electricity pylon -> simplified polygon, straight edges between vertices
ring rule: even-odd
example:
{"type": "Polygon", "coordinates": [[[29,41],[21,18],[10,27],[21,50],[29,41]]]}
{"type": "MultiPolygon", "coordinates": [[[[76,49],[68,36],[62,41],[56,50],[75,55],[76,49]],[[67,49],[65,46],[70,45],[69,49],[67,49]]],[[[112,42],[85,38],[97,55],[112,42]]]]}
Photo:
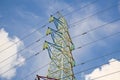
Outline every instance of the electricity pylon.
{"type": "Polygon", "coordinates": [[[55,24],[56,28],[56,30],[49,27],[48,28],[46,34],[47,35],[51,35],[51,37],[53,41],[52,43],[47,41],[45,41],[43,48],[43,50],[47,49],[48,51],[49,56],[51,60],[48,71],[47,77],[48,78],[44,80],[75,80],[74,74],[73,71],[73,67],[75,66],[75,62],[72,55],[72,50],[74,50],[74,44],[73,44],[68,31],[68,26],[66,21],[64,17],[58,12],[57,13],[57,17],[55,17],[51,15],[51,16],[49,20],[50,23],[54,22],[53,23],[55,24]]]}

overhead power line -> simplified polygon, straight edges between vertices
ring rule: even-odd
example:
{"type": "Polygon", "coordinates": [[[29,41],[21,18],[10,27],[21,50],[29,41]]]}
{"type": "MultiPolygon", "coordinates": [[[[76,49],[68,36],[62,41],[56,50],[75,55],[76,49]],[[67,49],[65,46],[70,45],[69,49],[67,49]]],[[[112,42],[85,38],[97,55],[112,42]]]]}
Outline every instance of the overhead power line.
{"type": "MultiPolygon", "coordinates": [[[[116,19],[112,21],[111,21],[108,23],[104,24],[100,26],[98,26],[98,27],[88,31],[81,34],[80,35],[88,34],[86,33],[94,30],[95,30],[100,27],[104,26],[105,25],[109,25],[107,24],[112,23],[116,21],[120,20],[120,18],[116,19]]],[[[5,61],[11,57],[17,54],[14,54],[4,60],[0,62],[1,63],[5,61]]],[[[44,35],[44,36],[37,40],[36,42],[37,42],[46,37],[46,35],[44,35]]],[[[18,51],[18,53],[19,53],[25,49],[21,49],[23,50],[18,51]]],[[[34,43],[29,44],[32,46],[34,43]]],[[[7,48],[5,49],[3,50],[5,50],[9,49],[7,48]]],[[[92,15],[88,17],[94,16],[92,15]]],[[[86,19],[88,18],[85,18],[82,20],[86,19]]],[[[78,35],[74,37],[80,36],[78,35]]],[[[75,21],[74,25],[76,23],[75,21]]],[[[44,24],[43,28],[45,26],[44,24]]],[[[25,50],[27,48],[26,46],[25,50]]],[[[113,7],[116,5],[112,6],[113,7]]],[[[99,11],[102,12],[104,11],[99,11]]],[[[106,11],[106,10],[105,9],[105,11],[106,11]]],[[[95,15],[95,14],[94,13],[94,15],[95,15]]],[[[77,20],[77,22],[78,22],[78,21],[77,20]]],[[[47,25],[47,24],[46,23],[46,25],[47,25]]],[[[72,28],[72,27],[71,26],[71,28],[72,28]]],[[[69,27],[69,29],[70,29],[70,28],[69,27]]],[[[17,43],[16,42],[16,44],[17,44],[17,43]]],[[[29,47],[30,47],[30,46],[29,45],[29,47]]],[[[10,48],[10,47],[9,46],[9,48],[10,48]]],[[[0,50],[0,52],[1,52],[1,51],[0,50]]]]}
{"type": "Polygon", "coordinates": [[[105,77],[115,74],[120,73],[120,71],[115,71],[117,72],[111,72],[113,73],[106,74],[102,76],[96,77],[90,80],[95,80],[105,77]]]}
{"type": "MultiPolygon", "coordinates": [[[[110,35],[106,37],[100,39],[87,44],[83,45],[84,46],[88,45],[97,41],[110,37],[115,35],[119,33],[120,33],[120,32],[117,32],[117,33],[110,35]]],[[[79,48],[75,48],[78,49],[82,47],[77,47],[79,48]]],[[[18,66],[19,66],[19,65],[18,64],[18,66]]],[[[10,70],[11,70],[11,69],[10,68],[10,70]]],[[[8,71],[7,70],[7,72],[8,72],[8,71]]]]}
{"type": "Polygon", "coordinates": [[[83,48],[84,47],[90,44],[92,44],[101,40],[108,39],[106,38],[112,37],[116,35],[120,34],[120,32],[116,32],[116,33],[109,35],[99,39],[93,41],[85,44],[81,46],[77,47],[77,49],[83,48]]]}
{"type": "MultiPolygon", "coordinates": [[[[97,2],[98,2],[98,0],[94,0],[90,2],[85,5],[82,6],[76,9],[75,9],[72,11],[65,14],[63,15],[66,16],[70,15],[70,14],[78,11],[91,5],[97,2]]],[[[71,7],[75,5],[71,4],[69,6],[63,9],[58,10],[61,12],[65,10],[65,9],[70,10],[68,9],[73,8],[71,7]]],[[[52,14],[55,15],[58,11],[54,13],[52,14]]],[[[79,2],[81,3],[85,2],[83,1],[79,2]]]]}
{"type": "MultiPolygon", "coordinates": [[[[68,25],[70,26],[75,24],[78,23],[79,23],[87,19],[96,15],[100,13],[105,12],[111,9],[112,8],[113,8],[120,5],[120,4],[117,5],[115,4],[111,6],[102,10],[96,12],[86,17],[74,22],[68,25]]],[[[75,27],[76,26],[74,26],[74,27],[75,27]]],[[[72,26],[72,27],[73,27],[73,26],[72,26]]]]}
{"type": "MultiPolygon", "coordinates": [[[[11,67],[10,69],[6,71],[3,73],[2,74],[6,73],[12,69],[11,67]]],[[[110,35],[106,37],[104,37],[107,38],[112,36],[114,35],[110,35]]],[[[14,66],[16,67],[20,65],[19,63],[18,65],[14,66]]],[[[79,48],[80,47],[76,48],[79,49],[79,48]]],[[[31,58],[30,56],[29,60],[31,58]]],[[[115,35],[118,33],[114,34],[115,35]]],[[[100,40],[102,40],[101,38],[100,40]]],[[[119,33],[120,33],[120,32],[119,31],[119,33]]],[[[98,40],[97,39],[97,41],[98,41],[98,40]]],[[[96,42],[96,41],[95,40],[95,42],[96,42]]],[[[93,43],[93,42],[92,41],[92,43],[93,43]]],[[[89,44],[90,44],[90,43],[89,42],[89,44]]],[[[103,39],[104,39],[104,38],[103,38],[103,39]]]]}
{"type": "MultiPolygon", "coordinates": [[[[84,64],[91,61],[96,60],[103,57],[113,54],[114,52],[113,53],[104,55],[100,57],[95,58],[82,63],[81,63],[76,66],[83,64],[84,64]]],[[[21,63],[17,65],[16,66],[9,69],[3,73],[1,74],[5,74],[6,73],[12,69],[20,65],[21,63]]],[[[36,55],[40,54],[42,51],[38,53],[35,53],[37,54],[30,56],[32,57],[30,57],[25,60],[29,60],[30,59],[36,55]]],[[[115,52],[120,52],[118,51],[117,51],[115,52]]],[[[110,37],[110,36],[109,35],[109,37],[110,37]]],[[[100,40],[101,40],[101,39],[100,38],[100,40]]],[[[48,62],[48,64],[49,64],[49,63],[48,62]]],[[[41,68],[40,67],[40,69],[41,69],[41,68]]]]}
{"type": "Polygon", "coordinates": [[[83,65],[90,62],[95,61],[102,58],[110,56],[114,54],[120,54],[119,51],[120,53],[120,49],[113,52],[109,53],[108,53],[102,56],[91,59],[87,60],[76,65],[76,66],[83,65]]]}
{"type": "MultiPolygon", "coordinates": [[[[87,69],[82,70],[78,72],[77,72],[74,74],[69,75],[62,78],[60,78],[60,80],[73,75],[77,75],[83,72],[84,72],[97,68],[102,66],[106,64],[108,64],[108,62],[104,63],[100,65],[94,66],[87,69]]],[[[115,62],[116,62],[116,60],[112,60],[114,61],[109,62],[109,64],[115,62]]]]}
{"type": "MultiPolygon", "coordinates": [[[[119,54],[120,50],[120,49],[113,52],[109,53],[108,53],[105,55],[91,59],[87,60],[76,65],[75,67],[86,64],[86,63],[90,62],[95,61],[104,57],[107,57],[114,54],[119,54]]],[[[45,65],[44,65],[33,72],[29,74],[23,78],[24,80],[28,77],[33,74],[46,67],[50,64],[50,62],[48,63],[45,65]],[[44,66],[44,67],[43,68],[43,66],[44,66]]],[[[55,73],[54,71],[53,73],[55,73]]]]}
{"type": "MultiPolygon", "coordinates": [[[[46,25],[41,26],[43,27],[38,28],[34,31],[27,35],[21,38],[20,41],[18,41],[14,43],[6,48],[0,51],[0,53],[8,49],[14,45],[18,44],[19,42],[27,38],[39,30],[43,29],[43,28],[49,24],[48,22],[46,23],[44,24],[46,25]]],[[[74,12],[76,12],[76,11],[89,6],[90,5],[96,2],[98,0],[95,0],[90,3],[84,6],[74,10],[71,12],[68,13],[70,14],[74,12]]],[[[6,42],[1,45],[0,46],[0,47],[8,43],[8,41],[6,42]]],[[[69,15],[67,14],[63,15],[65,16],[69,15]]],[[[57,13],[53,14],[54,15],[57,13]]]]}
{"type": "MultiPolygon", "coordinates": [[[[33,42],[30,44],[26,46],[26,47],[16,53],[19,53],[30,47],[34,44],[39,42],[41,39],[40,37],[39,39],[34,42],[33,42]]],[[[4,62],[10,58],[18,54],[15,53],[13,54],[0,62],[0,64],[4,62]]]]}
{"type": "MultiPolygon", "coordinates": [[[[68,76],[70,76],[80,74],[80,73],[88,71],[101,66],[109,63],[107,62],[105,63],[104,63],[100,65],[94,66],[90,68],[80,71],[74,74],[68,76]]],[[[26,80],[26,78],[27,78],[33,74],[35,74],[35,73],[49,65],[51,63],[47,63],[47,64],[41,67],[33,72],[29,74],[23,78],[22,79],[22,80],[26,80]]],[[[74,67],[82,65],[84,65],[80,63],[79,64],[74,67]]],[[[116,62],[116,60],[109,62],[110,63],[116,62]]],[[[60,79],[64,79],[65,77],[69,77],[67,76],[64,77],[60,79]]],[[[81,63],[85,63],[86,62],[87,64],[87,61],[81,63]]],[[[90,61],[93,59],[89,60],[90,61]]],[[[93,60],[95,60],[94,58],[93,60]]],[[[107,56],[108,56],[108,55],[107,54],[107,56]]],[[[98,56],[98,58],[99,58],[99,57],[98,56]]],[[[97,58],[96,57],[96,59],[97,59],[97,58]]]]}
{"type": "MultiPolygon", "coordinates": [[[[40,42],[38,41],[40,40],[36,41],[36,42],[40,42]]],[[[36,55],[39,54],[38,52],[36,55]]],[[[93,31],[92,29],[91,31],[93,31]]],[[[79,48],[81,48],[80,46],[79,48]]],[[[88,32],[89,32],[89,31],[88,30],[88,32]]],[[[86,33],[85,32],[85,34],[86,34],[86,33]]],[[[96,42],[96,41],[95,40],[95,42],[96,42]]],[[[17,44],[17,43],[16,42],[16,44],[17,44]]],[[[10,47],[11,47],[11,46],[10,45],[10,47]]],[[[8,48],[9,48],[9,47],[8,46],[8,48]]],[[[7,48],[6,47],[6,49],[7,49],[7,48]]],[[[16,66],[15,65],[15,67],[16,67],[16,66]]],[[[8,72],[8,71],[7,70],[7,72],[8,72]]],[[[5,71],[5,73],[6,73],[6,72],[5,71]]]]}
{"type": "MultiPolygon", "coordinates": [[[[35,55],[37,55],[38,52],[33,51],[40,46],[42,46],[40,45],[42,44],[38,45],[32,48],[31,50],[36,53],[35,55]]],[[[1,67],[0,68],[1,69],[8,65],[8,64],[12,64],[10,63],[8,63],[6,64],[1,67]]]]}
{"type": "MultiPolygon", "coordinates": [[[[25,61],[21,61],[21,62],[12,67],[5,71],[1,73],[0,74],[1,75],[2,75],[8,72],[14,68],[16,68],[25,61]]],[[[26,59],[26,61],[30,60],[32,57],[36,56],[42,52],[41,50],[40,52],[38,52],[32,55],[26,59]]]]}
{"type": "MultiPolygon", "coordinates": [[[[120,32],[118,32],[113,34],[112,34],[108,36],[102,38],[91,42],[78,47],[75,49],[79,49],[91,44],[104,39],[114,36],[120,33],[120,32]]],[[[7,58],[6,60],[10,58],[11,57],[7,58]]],[[[35,41],[38,42],[40,40],[35,41]]],[[[5,61],[4,59],[3,63],[5,61]]],[[[29,46],[28,45],[28,47],[29,47],[29,46]]],[[[14,55],[13,54],[13,56],[14,56],[14,55]]]]}
{"type": "MultiPolygon", "coordinates": [[[[109,37],[113,36],[117,34],[119,34],[119,32],[116,33],[108,36],[107,36],[97,40],[91,42],[83,45],[77,48],[78,49],[79,48],[83,48],[81,47],[86,46],[100,40],[105,39],[109,37]]],[[[7,58],[0,63],[2,63],[11,57],[15,55],[13,55],[7,58]]],[[[34,44],[33,42],[32,44],[27,46],[26,48],[28,48],[33,44],[34,44]]],[[[80,34],[79,36],[72,37],[75,38],[81,36],[80,34]]],[[[41,41],[39,39],[34,43],[41,41]]],[[[97,26],[97,28],[90,30],[92,31],[98,28],[97,26]]],[[[25,48],[24,49],[18,52],[18,53],[24,50],[25,48]]],[[[105,26],[105,25],[104,24],[104,26],[105,26]]],[[[90,32],[90,31],[89,30],[89,32],[90,32]]]]}
{"type": "Polygon", "coordinates": [[[70,12],[64,15],[65,16],[71,15],[70,14],[78,11],[91,5],[97,2],[99,0],[94,0],[92,1],[86,5],[83,6],[70,12]]]}
{"type": "Polygon", "coordinates": [[[21,79],[24,80],[28,77],[42,69],[46,67],[50,64],[50,62],[46,64],[34,71],[23,78],[21,79]]]}
{"type": "Polygon", "coordinates": [[[84,32],[73,37],[71,38],[75,38],[79,36],[79,37],[89,33],[90,32],[94,31],[100,28],[105,27],[105,26],[115,22],[120,20],[120,18],[119,18],[117,19],[116,19],[106,23],[96,27],[84,32]]]}
{"type": "MultiPolygon", "coordinates": [[[[24,40],[25,39],[37,31],[40,30],[46,26],[47,26],[48,23],[47,23],[41,27],[36,29],[36,30],[25,36],[20,39],[20,41],[24,40]]],[[[92,4],[98,1],[96,0],[93,1],[86,5],[74,10],[73,11],[66,14],[63,16],[67,16],[67,15],[72,13],[83,8],[87,7],[92,4]]],[[[0,45],[0,47],[8,43],[8,41],[0,45]]],[[[64,9],[69,9],[71,7],[68,7],[64,9]]],[[[18,42],[15,42],[16,45],[18,42]]],[[[52,14],[55,15],[57,13],[52,14]]],[[[62,10],[63,10],[63,9],[62,8],[62,10]]]]}
{"type": "MultiPolygon", "coordinates": [[[[31,33],[27,35],[20,39],[22,40],[15,42],[9,46],[0,51],[0,53],[3,52],[8,49],[17,44],[21,41],[32,35],[32,34],[46,26],[47,24],[39,28],[31,33]]],[[[9,42],[4,43],[7,44],[9,42]]]]}
{"type": "MultiPolygon", "coordinates": [[[[46,24],[41,27],[30,33],[28,35],[24,36],[20,39],[20,41],[18,41],[7,47],[6,49],[10,47],[19,43],[19,42],[27,38],[33,34],[37,31],[42,29],[46,26],[48,25],[46,24]]],[[[9,41],[6,42],[0,45],[0,47],[8,43],[9,41]]],[[[0,51],[0,53],[4,51],[5,49],[4,49],[0,51]]]]}
{"type": "MultiPolygon", "coordinates": [[[[85,44],[84,45],[77,48],[75,49],[83,48],[81,47],[86,46],[90,44],[91,44],[100,40],[102,40],[115,35],[119,33],[120,33],[120,32],[115,33],[113,34],[102,38],[89,43],[85,44]]],[[[8,69],[7,73],[9,71],[8,69]]],[[[17,66],[19,66],[18,64],[17,66]]],[[[37,41],[38,41],[38,40],[37,39],[37,41]]],[[[10,68],[10,70],[11,70],[11,69],[10,68]]]]}
{"type": "MultiPolygon", "coordinates": [[[[28,37],[30,36],[37,31],[43,28],[46,26],[50,23],[47,23],[41,27],[35,30],[35,31],[23,37],[21,40],[16,42],[6,48],[0,51],[0,53],[19,43],[19,42],[27,38],[28,37]]],[[[94,1],[93,2],[91,2],[91,4],[97,1],[97,0],[94,1]]],[[[85,7],[83,6],[83,8],[87,7],[88,5],[85,5],[85,7]]],[[[110,8],[114,7],[115,5],[110,8]]],[[[86,19],[84,18],[83,20],[86,19]]],[[[71,11],[70,13],[72,13],[71,11]]],[[[100,11],[103,12],[103,11],[100,11]]],[[[105,10],[106,11],[106,9],[105,10]]],[[[5,44],[6,44],[7,42],[5,44]]],[[[89,4],[90,5],[90,4],[89,4]]],[[[108,8],[109,9],[109,8],[108,8]]],[[[98,12],[99,13],[99,12],[98,12]]],[[[96,14],[97,14],[97,13],[96,14]]],[[[66,16],[66,15],[65,16],[66,16]]],[[[78,22],[78,21],[77,22],[78,22]]],[[[75,23],[76,23],[76,22],[75,23]]]]}

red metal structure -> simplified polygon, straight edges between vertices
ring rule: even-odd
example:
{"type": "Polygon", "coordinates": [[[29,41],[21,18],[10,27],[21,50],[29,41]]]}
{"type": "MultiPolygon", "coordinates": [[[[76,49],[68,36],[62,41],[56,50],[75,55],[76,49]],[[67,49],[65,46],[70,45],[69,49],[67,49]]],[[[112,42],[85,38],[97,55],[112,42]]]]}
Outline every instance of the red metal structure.
{"type": "Polygon", "coordinates": [[[47,77],[37,75],[37,78],[34,80],[58,80],[60,79],[56,79],[47,77]]]}

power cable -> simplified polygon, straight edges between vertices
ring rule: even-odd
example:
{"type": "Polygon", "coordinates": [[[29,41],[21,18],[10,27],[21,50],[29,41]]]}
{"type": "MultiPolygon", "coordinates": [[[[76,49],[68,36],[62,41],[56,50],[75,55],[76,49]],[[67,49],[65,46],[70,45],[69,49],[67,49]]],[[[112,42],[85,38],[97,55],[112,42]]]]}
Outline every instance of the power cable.
{"type": "Polygon", "coordinates": [[[115,51],[114,52],[108,53],[102,56],[91,59],[87,60],[76,65],[76,66],[83,65],[89,62],[95,61],[102,58],[110,56],[114,54],[120,54],[119,51],[120,53],[120,49],[115,51]]]}
{"type": "MultiPolygon", "coordinates": [[[[14,68],[16,68],[25,61],[21,61],[21,62],[17,64],[13,67],[10,68],[4,72],[0,73],[0,75],[2,75],[8,72],[14,68]]],[[[41,53],[43,51],[39,51],[41,52],[38,52],[27,58],[26,61],[30,60],[31,58],[41,53]]]]}
{"type": "MultiPolygon", "coordinates": [[[[43,28],[49,24],[50,23],[46,23],[46,24],[39,28],[27,35],[21,38],[20,41],[18,41],[4,49],[0,51],[0,53],[6,50],[12,46],[16,44],[30,36],[37,31],[43,28]]],[[[71,12],[68,13],[70,14],[76,11],[86,7],[90,5],[91,4],[92,4],[98,0],[95,0],[93,1],[89,4],[79,8],[71,12]]],[[[8,43],[9,42],[6,42],[1,45],[0,46],[0,47],[8,43]]],[[[65,15],[63,16],[65,16],[69,15],[67,14],[65,15]]],[[[57,13],[52,14],[55,15],[57,13]]]]}
{"type": "Polygon", "coordinates": [[[105,77],[118,73],[120,73],[120,71],[115,71],[117,72],[111,72],[113,73],[106,74],[102,76],[96,77],[90,80],[94,80],[99,79],[105,77]]]}
{"type": "MultiPolygon", "coordinates": [[[[0,62],[1,64],[3,62],[9,58],[13,56],[12,54],[11,56],[0,62]]],[[[47,36],[45,35],[37,41],[40,41],[41,39],[47,36]]],[[[92,31],[98,28],[94,28],[93,30],[89,30],[88,32],[92,31]]],[[[115,21],[114,20],[110,22],[111,23],[117,21],[117,19],[115,21]]],[[[79,35],[83,35],[86,34],[86,32],[83,33],[79,35]]],[[[24,49],[21,50],[17,52],[20,52],[23,51],[24,49]]],[[[110,23],[107,23],[103,25],[106,25],[110,23]]],[[[32,44],[34,44],[33,42],[32,44]]],[[[118,18],[119,21],[119,18],[118,18]]],[[[102,26],[101,26],[102,27],[102,26]]],[[[99,28],[99,27],[98,27],[99,28]]],[[[70,28],[69,28],[70,29],[70,28]]],[[[30,44],[31,45],[31,44],[30,44]]],[[[25,48],[26,49],[26,48],[25,48]]],[[[15,55],[15,54],[14,54],[15,55]]]]}
{"type": "Polygon", "coordinates": [[[99,26],[91,29],[82,33],[77,35],[71,38],[76,38],[76,37],[84,35],[92,31],[96,30],[100,28],[105,27],[105,26],[115,22],[120,20],[120,18],[113,20],[109,22],[99,26]]]}
{"type": "Polygon", "coordinates": [[[46,67],[50,64],[50,62],[46,64],[34,71],[23,78],[21,79],[24,80],[33,74],[34,74],[40,70],[46,67]]]}
{"type": "MultiPolygon", "coordinates": [[[[82,46],[85,46],[89,44],[93,43],[97,41],[102,40],[109,37],[113,36],[119,33],[120,33],[120,32],[116,33],[115,33],[106,37],[100,39],[92,42],[88,43],[82,46]]],[[[82,47],[78,47],[77,49],[81,48],[82,47]]],[[[10,68],[7,72],[10,70],[11,70],[10,68]]],[[[19,66],[19,65],[18,64],[18,66],[19,66]]],[[[5,71],[5,73],[6,73],[6,72],[5,71]]]]}
{"type": "MultiPolygon", "coordinates": [[[[49,24],[47,22],[47,24],[37,29],[31,33],[27,35],[22,38],[21,39],[21,40],[14,43],[0,51],[0,53],[8,49],[17,44],[21,41],[25,39],[30,36],[37,31],[43,28],[47,25],[49,24]]],[[[7,44],[9,42],[4,43],[7,44]]]]}
{"type": "MultiPolygon", "coordinates": [[[[106,11],[111,9],[112,8],[113,8],[120,5],[120,4],[116,5],[113,5],[109,7],[99,11],[94,13],[95,14],[93,14],[81,19],[70,24],[69,25],[75,24],[81,22],[85,20],[98,14],[106,11]]],[[[72,27],[73,27],[73,26],[72,25],[72,27]]],[[[74,25],[74,27],[75,27],[75,26],[74,25]]]]}
{"type": "MultiPolygon", "coordinates": [[[[86,71],[88,71],[95,68],[99,67],[103,65],[107,64],[109,63],[105,63],[100,65],[99,65],[86,69],[76,73],[75,74],[76,75],[86,71]]],[[[24,80],[30,76],[31,75],[35,73],[44,68],[43,66],[42,68],[35,70],[34,73],[31,73],[22,79],[24,80]]],[[[72,76],[74,74],[70,75],[66,76],[62,78],[59,79],[64,79],[66,77],[72,76]]],[[[108,62],[111,63],[112,63],[116,61],[115,59],[114,61],[108,62]]],[[[80,64],[81,64],[81,63],[80,62],[80,64]]],[[[49,65],[49,64],[48,63],[48,65],[49,65]]]]}
{"type": "Polygon", "coordinates": [[[62,16],[66,16],[70,15],[70,14],[80,10],[87,7],[92,4],[97,2],[99,0],[94,0],[92,1],[86,5],[83,6],[70,12],[62,16]]]}
{"type": "MultiPolygon", "coordinates": [[[[42,44],[38,45],[31,49],[32,50],[34,51],[36,47],[37,48],[42,44]]],[[[3,66],[1,67],[0,68],[1,69],[8,65],[9,64],[11,63],[8,63],[3,66]]],[[[34,55],[37,55],[38,51],[37,53],[34,55]]]]}
{"type": "MultiPolygon", "coordinates": [[[[108,62],[105,63],[100,65],[94,66],[84,70],[82,70],[78,72],[77,72],[74,74],[69,75],[59,79],[60,80],[70,76],[77,75],[83,72],[84,72],[94,69],[98,67],[100,67],[106,64],[108,64],[108,62]]],[[[115,62],[116,62],[116,60],[112,60],[114,61],[109,62],[109,64],[115,62]]]]}
{"type": "MultiPolygon", "coordinates": [[[[115,6],[116,5],[112,6],[104,10],[100,11],[101,12],[106,11],[106,10],[111,8],[115,6]]],[[[0,52],[2,52],[6,50],[11,47],[12,47],[12,45],[10,46],[5,49],[1,51],[0,52]]],[[[90,17],[97,14],[98,13],[100,12],[98,12],[90,16],[88,17],[90,17]]],[[[42,27],[41,28],[45,27],[48,23],[42,27]]],[[[33,33],[30,34],[26,36],[29,36],[33,33]]],[[[82,20],[86,19],[88,18],[84,18],[82,20]]],[[[75,21],[74,25],[76,23],[75,21]]],[[[35,32],[38,30],[34,31],[35,32]]],[[[45,37],[44,35],[43,38],[45,37]]],[[[17,44],[16,42],[15,44],[17,44]]],[[[4,62],[3,60],[2,62],[4,62]]],[[[80,19],[80,21],[81,21],[81,20],[80,19]]],[[[78,21],[77,20],[77,22],[78,22],[78,21]]],[[[85,33],[84,32],[84,34],[85,34],[85,33]]],[[[41,39],[42,39],[42,38],[41,37],[41,39]]],[[[18,40],[18,42],[19,42],[19,41],[18,40]]],[[[10,57],[11,57],[11,56],[10,55],[10,57]]],[[[0,61],[0,63],[1,63],[1,62],[0,61]]]]}
{"type": "MultiPolygon", "coordinates": [[[[75,67],[78,66],[83,65],[89,62],[95,61],[104,57],[105,57],[115,54],[119,54],[120,50],[120,49],[113,52],[109,53],[108,53],[105,55],[91,59],[87,60],[76,65],[75,67]]],[[[40,70],[44,68],[43,66],[42,68],[35,70],[34,73],[35,73],[40,70]]],[[[25,80],[29,75],[33,74],[31,73],[30,73],[30,74],[24,77],[25,80]]],[[[47,66],[51,63],[50,62],[45,65],[47,66]]],[[[54,71],[53,73],[55,73],[54,71]]]]}
{"type": "MultiPolygon", "coordinates": [[[[39,39],[34,42],[33,42],[30,44],[26,46],[26,47],[16,53],[19,53],[30,47],[34,44],[40,41],[41,39],[40,37],[39,39]]],[[[18,54],[15,53],[5,59],[1,61],[0,60],[0,64],[4,62],[10,58],[18,54]]],[[[43,35],[42,39],[44,37],[43,35]]]]}
{"type": "MultiPolygon", "coordinates": [[[[26,39],[28,37],[40,29],[44,28],[45,26],[47,26],[49,23],[47,23],[41,27],[37,29],[33,32],[27,35],[24,37],[21,40],[14,43],[6,48],[0,51],[0,53],[10,48],[11,47],[16,44],[19,43],[22,40],[26,39]]],[[[87,7],[88,5],[83,6],[83,8],[87,7]]],[[[94,1],[93,2],[91,2],[91,4],[97,1],[97,0],[94,1]]],[[[6,44],[7,42],[5,43],[6,44]]],[[[90,5],[90,4],[89,4],[90,5]]],[[[80,9],[81,9],[81,8],[80,9]]],[[[76,10],[75,10],[76,11],[76,10]]],[[[71,12],[70,12],[71,13],[71,12]]],[[[66,15],[65,15],[66,16],[66,15]]]]}
{"type": "Polygon", "coordinates": [[[112,34],[108,36],[102,38],[91,42],[83,45],[79,47],[75,48],[78,49],[83,48],[83,47],[91,44],[104,39],[114,36],[120,33],[120,32],[119,32],[112,34]]]}
{"type": "MultiPolygon", "coordinates": [[[[43,25],[43,26],[39,28],[27,35],[21,38],[20,41],[18,41],[9,46],[8,48],[14,45],[15,45],[21,41],[25,39],[33,34],[37,31],[42,29],[46,26],[48,25],[46,24],[47,25],[43,25]]],[[[0,47],[8,43],[9,41],[6,42],[0,45],[0,47]]],[[[5,50],[1,50],[0,53],[3,51],[5,50]]],[[[6,49],[7,49],[7,48],[6,47],[6,49]]]]}
{"type": "Polygon", "coordinates": [[[116,35],[120,34],[120,32],[116,32],[116,33],[109,35],[99,39],[93,41],[85,44],[81,46],[77,47],[77,49],[79,49],[89,45],[90,44],[92,44],[101,40],[103,40],[116,35]]]}

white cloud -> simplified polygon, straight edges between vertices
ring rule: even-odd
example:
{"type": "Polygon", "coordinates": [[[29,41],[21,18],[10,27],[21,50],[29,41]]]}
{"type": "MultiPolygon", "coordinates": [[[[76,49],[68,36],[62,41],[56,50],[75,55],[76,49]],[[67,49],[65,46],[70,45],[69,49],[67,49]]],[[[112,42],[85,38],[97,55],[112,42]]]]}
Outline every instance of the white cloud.
{"type": "MultiPolygon", "coordinates": [[[[97,77],[98,77],[108,74],[115,72],[120,71],[120,61],[117,61],[117,59],[116,62],[113,62],[102,66],[100,70],[99,68],[96,69],[91,73],[87,75],[86,76],[86,80],[91,80],[97,77]]],[[[116,74],[111,75],[100,78],[96,79],[99,80],[119,80],[120,79],[120,75],[119,77],[120,73],[116,73],[116,74]]],[[[114,61],[115,61],[115,60],[116,59],[112,59],[108,62],[114,61]]]]}
{"type": "Polygon", "coordinates": [[[13,68],[13,67],[18,64],[21,64],[19,66],[23,65],[25,60],[20,54],[17,54],[18,50],[22,47],[23,47],[23,43],[16,37],[12,38],[9,37],[7,32],[3,29],[1,29],[0,32],[0,45],[3,45],[1,46],[0,47],[0,52],[1,50],[0,55],[0,62],[4,60],[10,56],[15,54],[16,52],[16,55],[12,57],[1,63],[0,64],[0,77],[8,79],[10,79],[16,75],[16,68],[13,68]],[[6,49],[7,47],[15,43],[15,42],[19,41],[19,43],[13,46],[8,49],[6,49]],[[10,70],[8,72],[5,71],[10,70]],[[12,68],[11,70],[8,69],[12,68]],[[7,41],[7,45],[6,43],[7,41]],[[7,50],[4,50],[5,49],[7,50]],[[2,51],[3,50],[5,51],[2,51]]]}

